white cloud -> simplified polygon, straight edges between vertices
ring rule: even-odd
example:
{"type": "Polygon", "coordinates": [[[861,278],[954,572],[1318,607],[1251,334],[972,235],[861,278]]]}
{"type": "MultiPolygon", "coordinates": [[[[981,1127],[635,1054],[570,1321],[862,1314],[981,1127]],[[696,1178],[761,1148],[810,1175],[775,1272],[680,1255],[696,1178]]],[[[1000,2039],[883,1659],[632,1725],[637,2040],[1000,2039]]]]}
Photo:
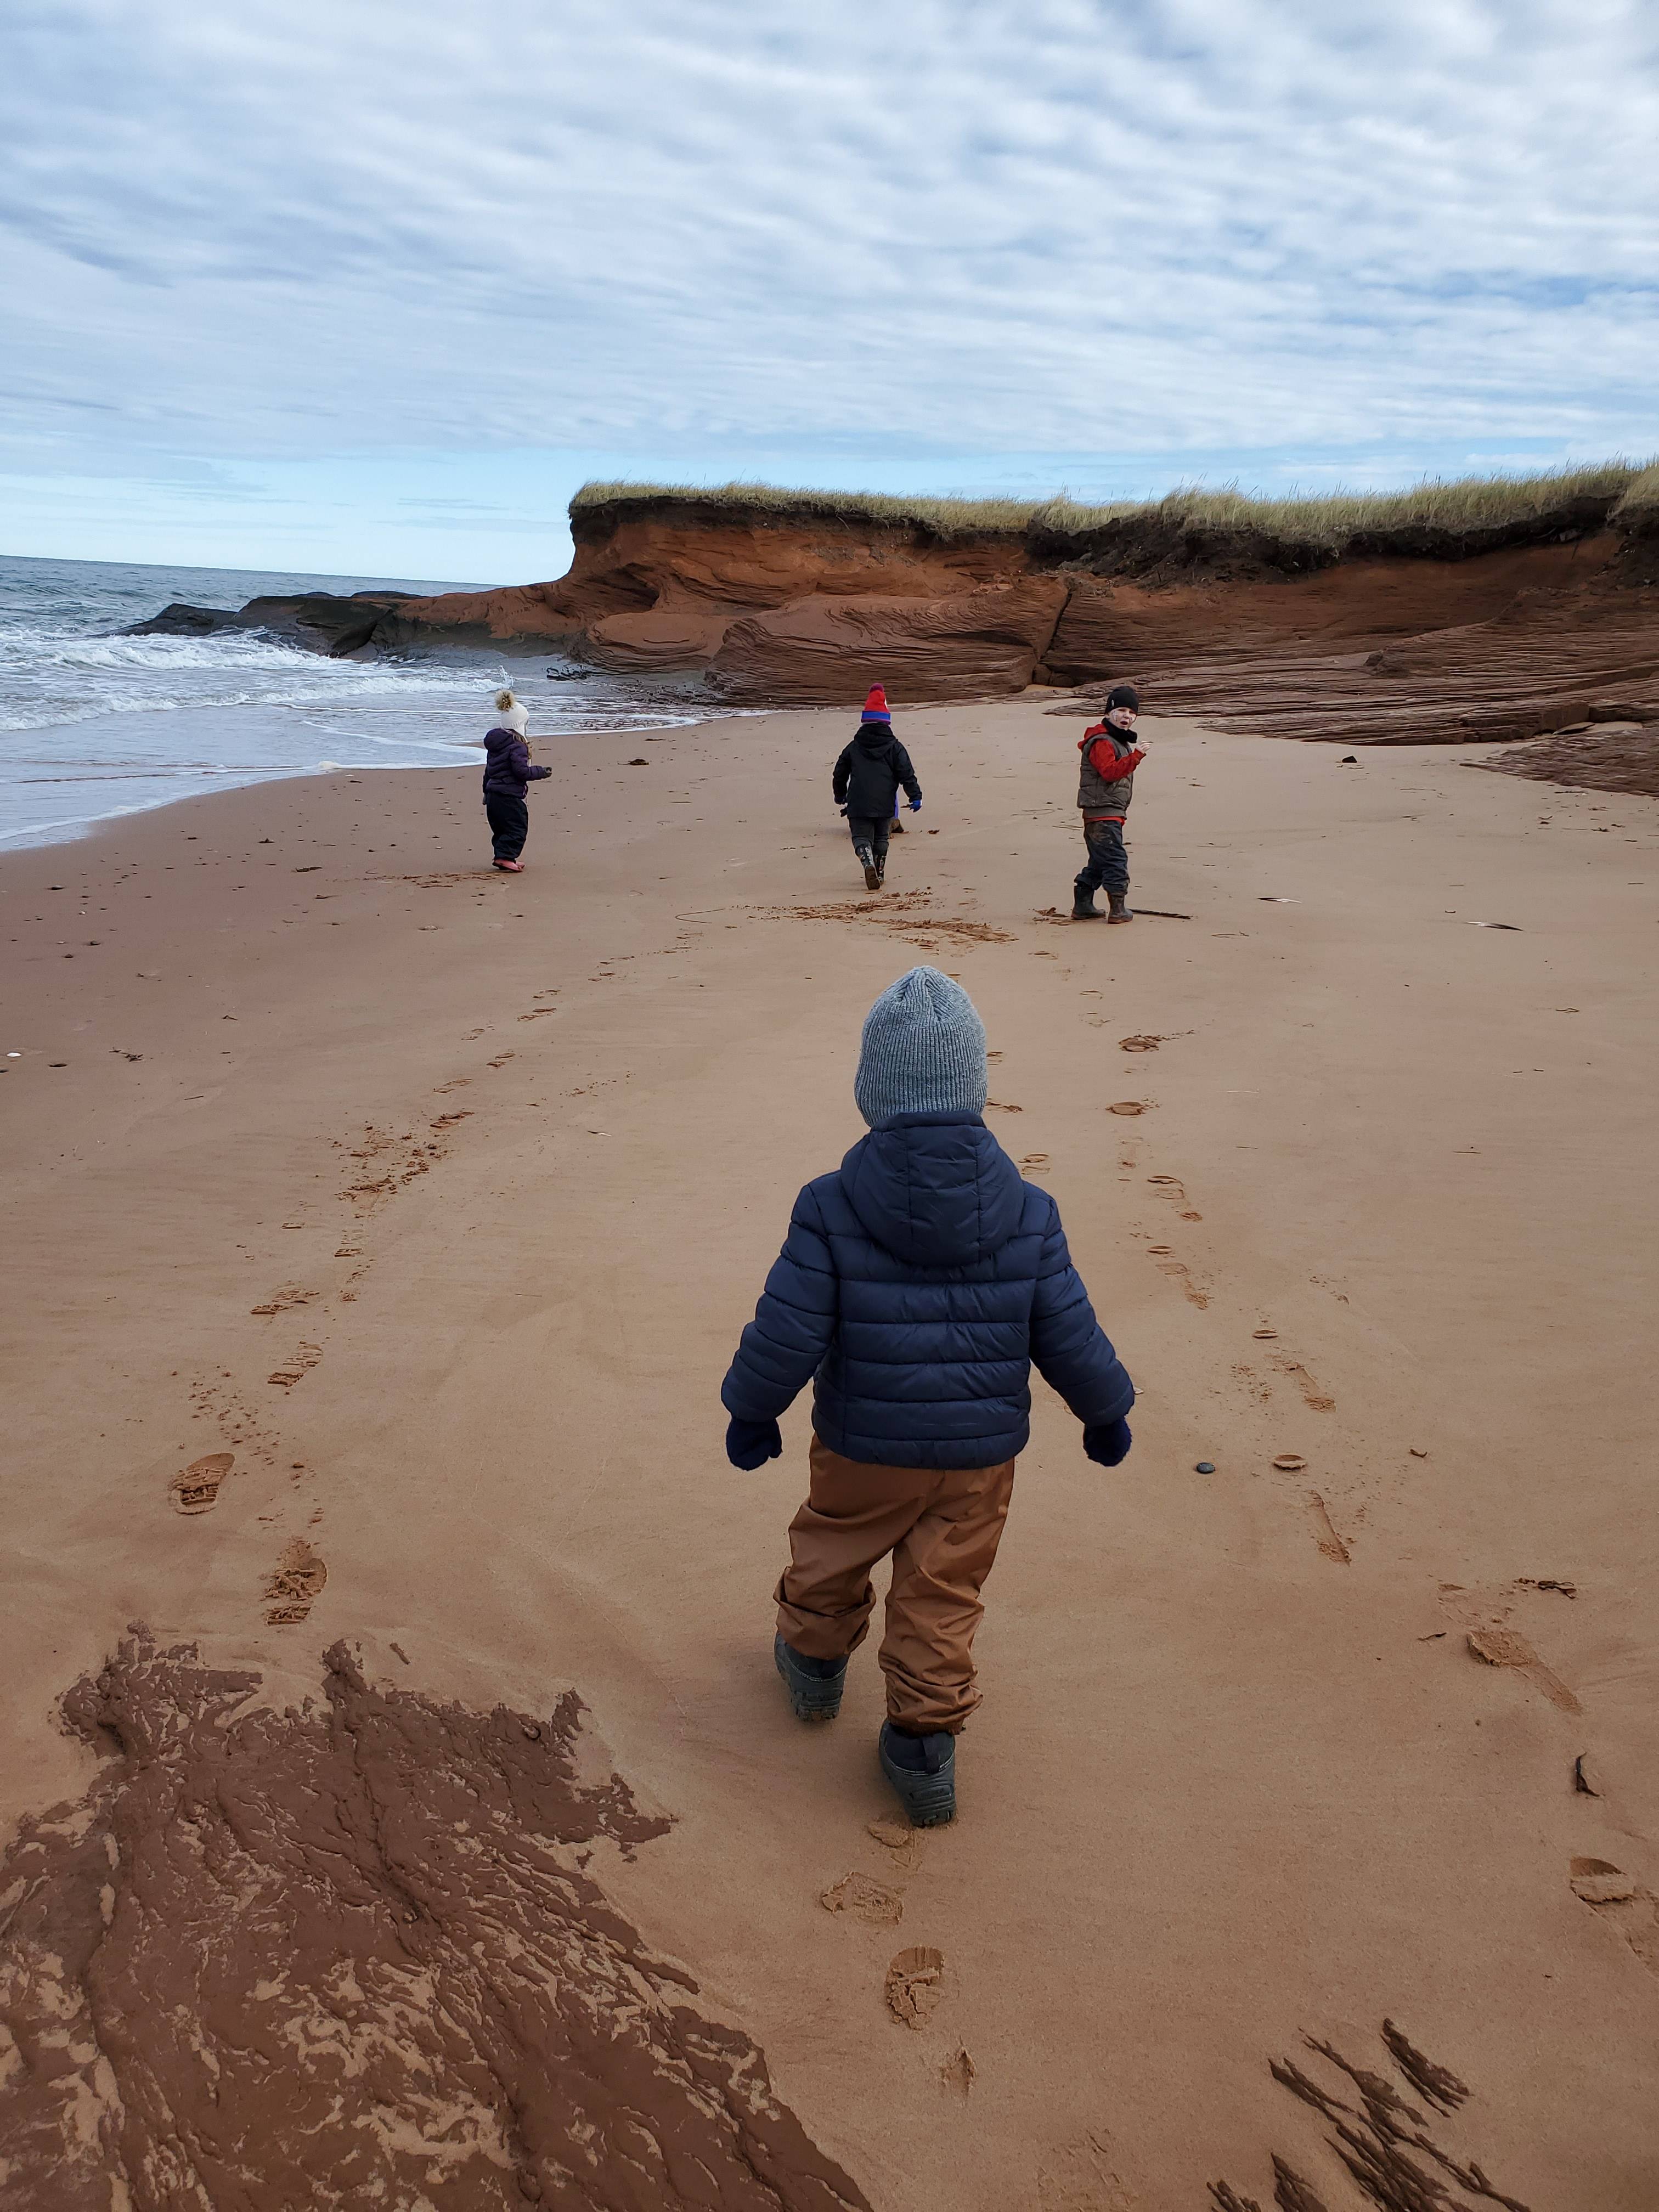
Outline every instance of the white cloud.
{"type": "Polygon", "coordinates": [[[9,306],[5,411],[30,468],[131,466],[134,452],[216,459],[584,448],[743,464],[746,453],[1087,454],[1412,453],[1480,445],[1580,451],[1655,446],[1656,17],[1626,0],[848,0],[811,12],[777,0],[500,0],[487,11],[413,0],[53,0],[15,12],[0,116],[0,272],[9,306]]]}

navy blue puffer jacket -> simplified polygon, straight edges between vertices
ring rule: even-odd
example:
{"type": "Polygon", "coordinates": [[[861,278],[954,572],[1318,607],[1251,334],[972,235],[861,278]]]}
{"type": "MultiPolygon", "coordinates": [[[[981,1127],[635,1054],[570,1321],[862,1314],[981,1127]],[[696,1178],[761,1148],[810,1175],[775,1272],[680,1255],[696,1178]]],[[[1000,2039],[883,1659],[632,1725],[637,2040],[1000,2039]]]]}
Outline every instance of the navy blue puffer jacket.
{"type": "Polygon", "coordinates": [[[814,1429],[832,1450],[864,1463],[947,1468],[989,1467],[1014,1456],[1028,1441],[1031,1362],[1086,1427],[1127,1415],[1134,1389],[1098,1324],[1072,1262],[1053,1198],[1027,1182],[977,1116],[906,1116],[864,1139],[848,1153],[839,1170],[811,1182],[797,1198],[787,1239],[721,1389],[726,1412],[744,1420],[775,1420],[810,1379],[815,1381],[814,1429]]]}

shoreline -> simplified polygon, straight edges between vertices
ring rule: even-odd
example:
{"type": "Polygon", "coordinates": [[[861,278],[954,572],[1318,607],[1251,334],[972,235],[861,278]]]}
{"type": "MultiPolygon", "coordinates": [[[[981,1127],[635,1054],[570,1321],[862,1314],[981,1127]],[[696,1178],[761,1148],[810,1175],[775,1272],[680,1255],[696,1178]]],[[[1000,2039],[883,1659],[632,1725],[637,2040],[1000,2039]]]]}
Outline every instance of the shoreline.
{"type": "Polygon", "coordinates": [[[1131,826],[1135,898],[1194,917],[1082,932],[1054,921],[1077,864],[1074,733],[1045,697],[904,713],[926,800],[878,902],[865,900],[828,789],[847,712],[802,709],[586,738],[567,775],[533,791],[526,875],[493,878],[474,767],[289,775],[119,817],[72,842],[0,852],[9,979],[5,1073],[11,1341],[4,1826],[87,1791],[97,1765],[52,1715],[136,1619],[299,1707],[340,1638],[376,1680],[470,1710],[539,1712],[572,1687],[639,1805],[675,1824],[633,1855],[602,1842],[591,1872],[615,1908],[755,2040],[806,2135],[885,2212],[1080,2204],[1188,2212],[1217,2177],[1266,2203],[1277,2150],[1339,2211],[1348,2201],[1321,2121],[1267,2075],[1313,2033],[1371,2067],[1385,2016],[1472,2090],[1439,2135],[1516,2197],[1565,2212],[1645,2212],[1654,2147],[1640,2093],[1659,1989],[1636,1918],[1572,1889],[1571,1860],[1595,1857],[1659,1892],[1659,1747],[1644,1684],[1659,1523],[1644,1472],[1653,1411],[1645,1350],[1659,1197],[1650,1136],[1659,802],[1468,774],[1453,748],[1335,751],[1152,718],[1131,826]],[[995,1134],[1059,1200],[1080,1272],[1141,1393],[1130,1461],[1108,1476],[1042,1385],[979,1648],[988,1701],[963,1742],[962,1815],[899,1872],[866,1826],[892,1809],[873,1767],[877,1670],[862,1652],[835,1730],[796,1729],[770,1676],[769,1595],[805,1471],[805,1407],[785,1419],[786,1457],[753,1477],[725,1465],[718,1384],[802,1183],[859,1136],[850,1085],[863,1012],[916,960],[959,973],[992,1033],[995,1134]],[[881,2002],[886,1960],[908,1942],[943,1950],[946,1994],[924,2033],[896,2027],[881,2002]],[[865,1925],[817,1902],[849,1871],[902,1892],[902,1925],[865,1925]],[[300,1620],[271,1620],[269,1589],[296,1543],[325,1569],[300,1620]],[[204,1454],[234,1455],[210,1510],[179,1512],[171,1486],[204,1454]],[[1500,1626],[1528,1640],[1528,1667],[1483,1665],[1467,1638],[1500,1626]]]}

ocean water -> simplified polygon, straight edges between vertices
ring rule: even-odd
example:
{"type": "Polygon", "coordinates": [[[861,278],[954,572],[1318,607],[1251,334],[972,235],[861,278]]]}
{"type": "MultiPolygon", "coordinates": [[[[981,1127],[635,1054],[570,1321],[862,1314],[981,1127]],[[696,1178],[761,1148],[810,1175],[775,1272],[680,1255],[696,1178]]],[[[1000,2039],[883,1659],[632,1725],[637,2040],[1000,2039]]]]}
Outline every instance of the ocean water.
{"type": "Polygon", "coordinates": [[[377,586],[435,590],[453,586],[409,579],[326,577],[0,557],[0,851],[78,836],[100,822],[211,789],[326,769],[463,765],[477,762],[494,691],[508,681],[530,706],[532,735],[579,739],[585,732],[678,726],[705,717],[692,696],[584,671],[574,676],[556,655],[528,659],[477,651],[439,650],[371,660],[332,660],[252,631],[195,638],[119,635],[174,600],[235,609],[254,596],[324,589],[343,593],[377,586]]]}

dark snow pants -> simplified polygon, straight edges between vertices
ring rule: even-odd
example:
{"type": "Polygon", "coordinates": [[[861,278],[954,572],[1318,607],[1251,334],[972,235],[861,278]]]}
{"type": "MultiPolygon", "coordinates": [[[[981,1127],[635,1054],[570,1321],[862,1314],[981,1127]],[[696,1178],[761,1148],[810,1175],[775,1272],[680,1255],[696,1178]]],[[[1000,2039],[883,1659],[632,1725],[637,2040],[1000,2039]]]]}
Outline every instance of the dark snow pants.
{"type": "Polygon", "coordinates": [[[848,828],[852,843],[855,853],[863,864],[874,866],[878,872],[884,872],[892,824],[890,817],[861,817],[848,816],[848,828]]]}
{"type": "Polygon", "coordinates": [[[527,839],[529,823],[527,803],[524,798],[490,789],[484,793],[484,804],[493,842],[494,856],[500,860],[517,860],[527,839]]]}
{"type": "Polygon", "coordinates": [[[1076,890],[1091,892],[1103,887],[1110,894],[1126,894],[1129,886],[1129,873],[1124,839],[1124,824],[1120,819],[1085,820],[1084,828],[1087,856],[1085,866],[1074,880],[1076,890]]]}

